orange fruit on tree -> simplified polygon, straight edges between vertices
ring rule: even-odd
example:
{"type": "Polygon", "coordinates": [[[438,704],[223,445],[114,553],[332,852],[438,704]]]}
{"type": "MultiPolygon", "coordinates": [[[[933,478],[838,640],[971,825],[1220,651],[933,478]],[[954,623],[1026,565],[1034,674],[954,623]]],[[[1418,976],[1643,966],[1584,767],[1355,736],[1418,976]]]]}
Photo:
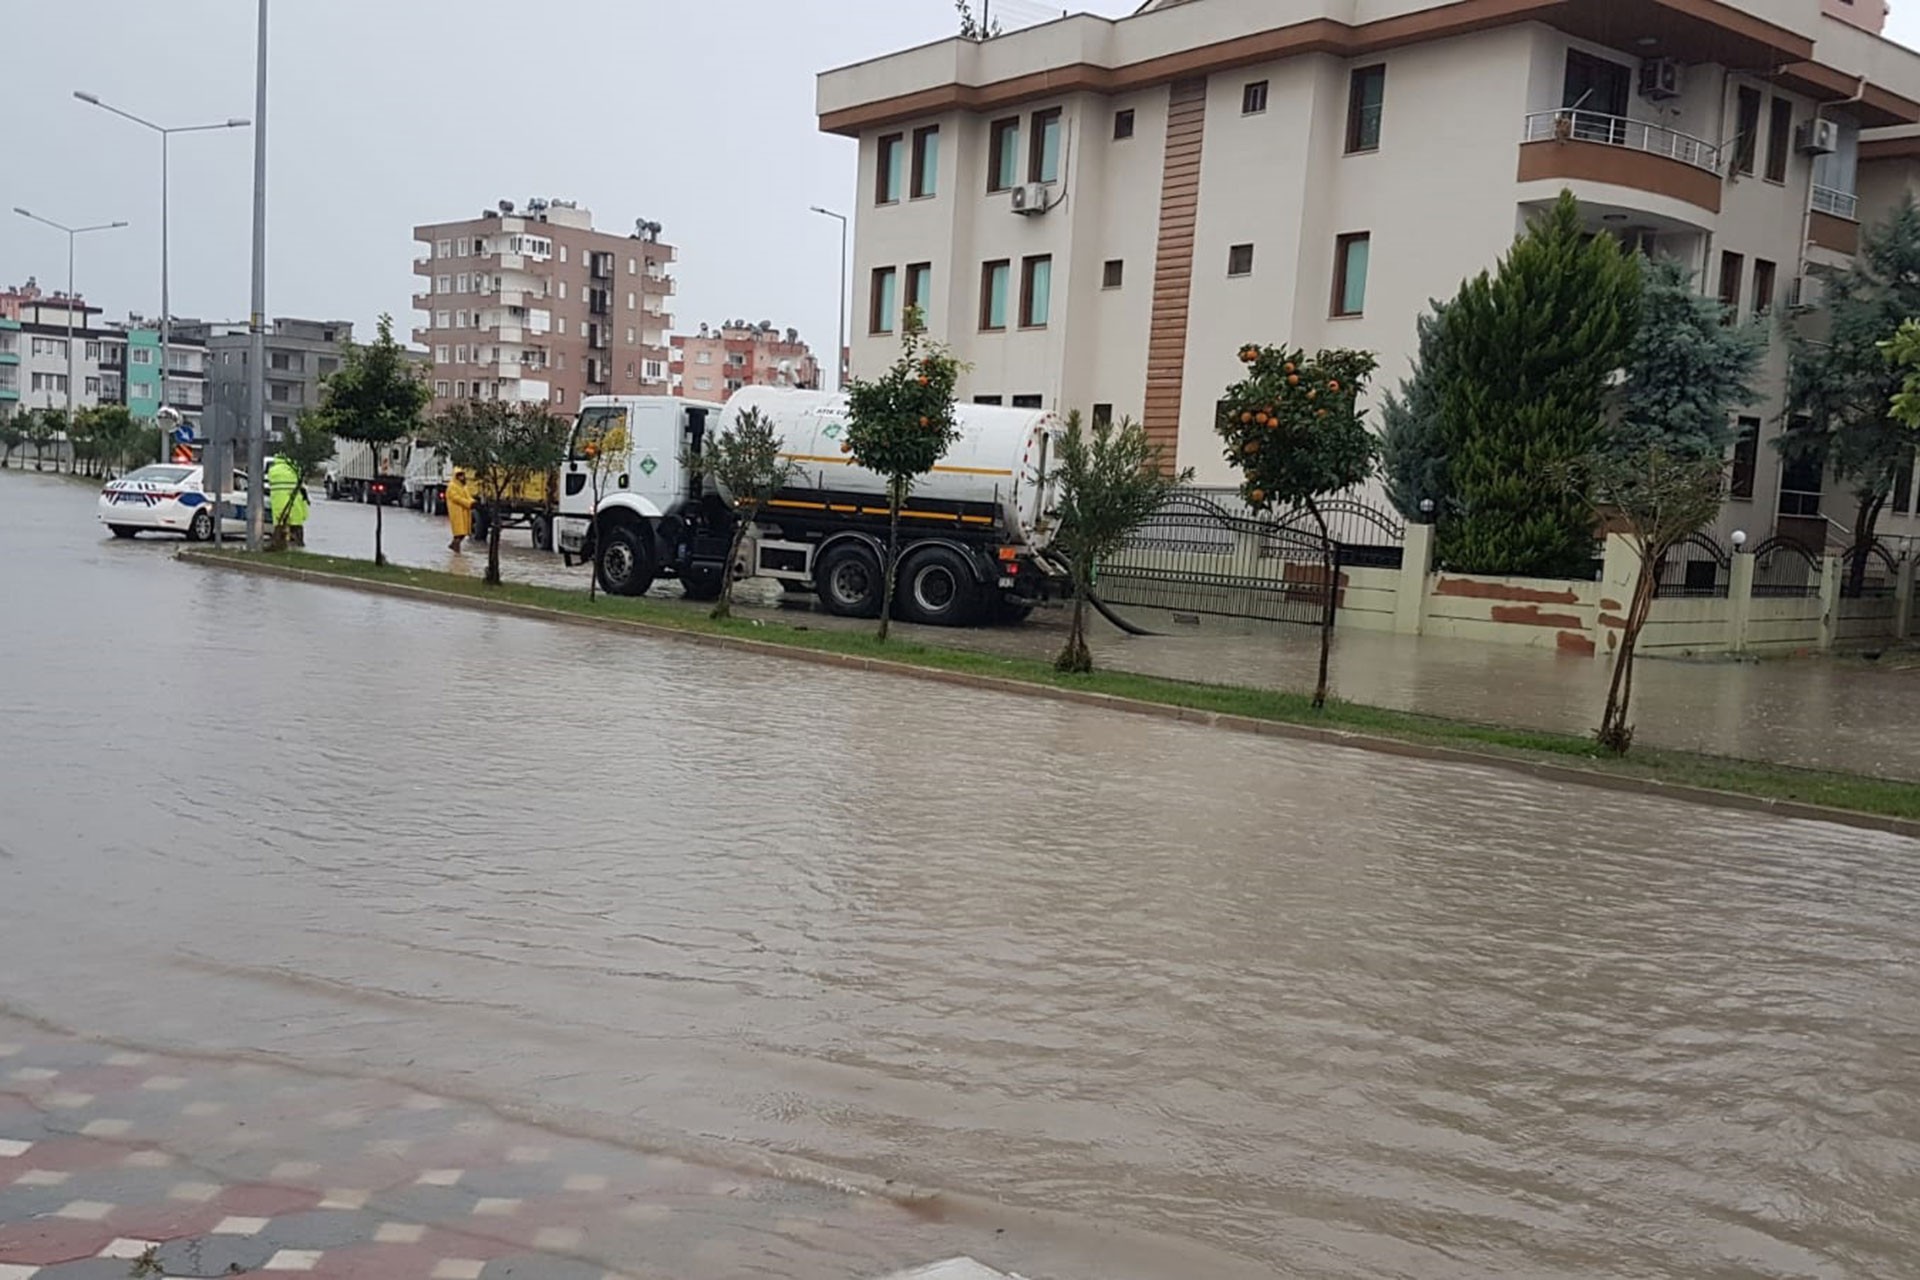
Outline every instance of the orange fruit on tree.
{"type": "Polygon", "coordinates": [[[1328,384],[1329,389],[1336,392],[1340,390],[1340,383],[1336,380],[1330,380],[1328,384]]]}
{"type": "Polygon", "coordinates": [[[1263,503],[1266,497],[1264,489],[1254,489],[1249,492],[1248,496],[1251,501],[1256,504],[1263,503]]]}
{"type": "Polygon", "coordinates": [[[1253,422],[1254,416],[1251,412],[1243,411],[1240,415],[1239,421],[1243,424],[1247,424],[1253,422]]]}
{"type": "Polygon", "coordinates": [[[1285,372],[1291,374],[1296,372],[1296,365],[1290,361],[1285,364],[1284,369],[1285,372]]]}
{"type": "Polygon", "coordinates": [[[1287,380],[1289,385],[1298,385],[1300,381],[1299,375],[1290,373],[1287,380]]]}
{"type": "Polygon", "coordinates": [[[920,426],[925,427],[930,425],[930,417],[923,415],[920,419],[920,426]]]}

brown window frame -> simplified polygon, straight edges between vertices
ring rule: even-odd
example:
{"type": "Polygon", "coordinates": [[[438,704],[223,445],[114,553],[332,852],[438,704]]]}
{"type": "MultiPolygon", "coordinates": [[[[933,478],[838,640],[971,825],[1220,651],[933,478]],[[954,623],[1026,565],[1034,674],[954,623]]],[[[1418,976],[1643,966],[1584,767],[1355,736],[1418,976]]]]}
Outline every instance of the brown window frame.
{"type": "Polygon", "coordinates": [[[998,333],[1007,331],[1012,288],[1012,259],[998,259],[982,262],[979,325],[980,332],[998,333]],[[994,279],[995,269],[1005,269],[1008,297],[1003,300],[1002,322],[997,325],[991,323],[994,279]]]}
{"type": "Polygon", "coordinates": [[[1731,251],[1722,251],[1718,287],[1718,299],[1723,309],[1723,323],[1731,325],[1737,321],[1745,277],[1745,255],[1731,251]]]}
{"type": "Polygon", "coordinates": [[[1736,419],[1736,431],[1729,468],[1729,500],[1752,501],[1755,495],[1757,466],[1762,419],[1756,416],[1742,416],[1736,419]]]}
{"type": "Polygon", "coordinates": [[[1017,319],[1019,328],[1025,330],[1037,330],[1047,328],[1051,320],[1052,281],[1051,280],[1052,254],[1025,256],[1021,261],[1020,291],[1017,319]],[[1047,316],[1036,323],[1033,317],[1034,285],[1037,269],[1043,262],[1046,267],[1049,283],[1047,316]]]}
{"type": "Polygon", "coordinates": [[[1117,290],[1124,287],[1124,259],[1119,259],[1106,260],[1103,266],[1103,290],[1117,290]]]}
{"type": "Polygon", "coordinates": [[[1131,140],[1135,136],[1136,114],[1134,109],[1121,109],[1114,112],[1113,141],[1131,140]]]}
{"type": "MultiPolygon", "coordinates": [[[[878,141],[876,152],[875,205],[898,204],[904,193],[902,189],[889,194],[889,179],[894,167],[891,161],[898,148],[905,145],[906,135],[902,132],[882,136],[878,141]]],[[[903,165],[902,170],[903,188],[905,175],[903,165]]]]}
{"type": "Polygon", "coordinates": [[[909,170],[908,194],[911,199],[926,199],[938,195],[938,139],[940,131],[937,124],[913,130],[909,170]],[[930,139],[934,142],[935,159],[930,172],[927,162],[927,144],[930,139]]]}
{"type": "Polygon", "coordinates": [[[1736,104],[1736,126],[1734,171],[1751,177],[1755,172],[1758,152],[1758,135],[1764,95],[1758,88],[1742,84],[1737,87],[1736,104]]]}
{"type": "Polygon", "coordinates": [[[892,266],[873,268],[870,282],[869,335],[885,335],[895,333],[894,313],[899,300],[899,268],[892,266]],[[883,281],[892,281],[893,305],[885,309],[890,313],[882,317],[883,281]]]}
{"type": "Polygon", "coordinates": [[[1367,154],[1378,150],[1381,144],[1382,120],[1375,120],[1372,143],[1366,143],[1362,135],[1364,105],[1361,95],[1363,80],[1377,75],[1380,85],[1380,113],[1383,118],[1387,68],[1384,62],[1354,69],[1350,76],[1347,129],[1345,155],[1367,154]]]}
{"type": "Polygon", "coordinates": [[[991,194],[1007,191],[1019,183],[1019,141],[1022,122],[1019,116],[995,120],[990,127],[988,159],[987,192],[991,194]],[[1003,183],[1000,161],[1004,150],[1004,140],[1010,135],[1012,139],[1012,149],[1011,179],[1003,183]]]}
{"type": "Polygon", "coordinates": [[[1792,146],[1793,120],[1793,105],[1790,99],[1774,96],[1771,101],[1769,134],[1765,177],[1767,181],[1781,183],[1786,181],[1792,146]]]}
{"type": "Polygon", "coordinates": [[[1350,248],[1354,243],[1365,242],[1368,247],[1368,272],[1370,284],[1371,250],[1371,231],[1342,233],[1336,239],[1332,294],[1330,302],[1330,314],[1332,318],[1346,319],[1363,317],[1365,312],[1364,288],[1360,309],[1351,311],[1344,309],[1350,265],[1350,248]]]}
{"type": "Polygon", "coordinates": [[[1270,81],[1264,79],[1245,83],[1242,92],[1241,116],[1249,116],[1263,114],[1267,111],[1270,99],[1270,81]]]}
{"type": "Polygon", "coordinates": [[[1049,184],[1061,180],[1059,171],[1064,147],[1064,129],[1063,108],[1056,107],[1032,113],[1029,131],[1029,183],[1049,184]],[[1045,145],[1046,127],[1050,122],[1059,125],[1059,132],[1056,136],[1059,142],[1055,150],[1055,174],[1051,177],[1043,176],[1046,153],[1045,145]]]}
{"type": "Polygon", "coordinates": [[[931,261],[907,264],[905,269],[904,290],[902,297],[903,316],[906,308],[919,308],[922,313],[922,330],[925,326],[926,316],[932,309],[932,296],[933,268],[931,261]],[[917,299],[917,285],[920,281],[925,283],[926,300],[922,302],[917,299]]]}

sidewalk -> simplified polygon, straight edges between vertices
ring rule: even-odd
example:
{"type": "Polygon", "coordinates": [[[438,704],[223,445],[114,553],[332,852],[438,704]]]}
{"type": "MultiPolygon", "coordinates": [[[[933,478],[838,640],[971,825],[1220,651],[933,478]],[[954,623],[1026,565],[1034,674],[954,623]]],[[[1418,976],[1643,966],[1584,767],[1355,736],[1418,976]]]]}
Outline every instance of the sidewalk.
{"type": "Polygon", "coordinates": [[[479,1108],[380,1082],[311,1076],[272,1066],[128,1053],[0,1017],[0,1280],[117,1280],[130,1276],[201,1277],[296,1273],[318,1280],[683,1280],[752,1274],[853,1280],[895,1274],[965,1252],[966,1243],[924,1211],[883,1199],[722,1171],[504,1121],[479,1108]]]}

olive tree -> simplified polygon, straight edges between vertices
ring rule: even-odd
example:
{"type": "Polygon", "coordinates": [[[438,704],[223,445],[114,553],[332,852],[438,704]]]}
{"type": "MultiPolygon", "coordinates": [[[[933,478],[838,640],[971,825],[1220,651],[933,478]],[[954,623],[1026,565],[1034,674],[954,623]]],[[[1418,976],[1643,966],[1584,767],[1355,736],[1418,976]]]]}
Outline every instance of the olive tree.
{"type": "Polygon", "coordinates": [[[916,480],[931,471],[959,437],[953,395],[962,367],[946,347],[925,336],[917,308],[907,308],[902,353],[884,374],[873,380],[854,380],[850,386],[847,430],[843,445],[858,465],[887,479],[889,519],[878,639],[888,639],[898,563],[898,538],[901,509],[916,480]]]}
{"type": "Polygon", "coordinates": [[[728,550],[711,616],[718,619],[730,616],[734,584],[733,568],[746,533],[769,501],[794,477],[799,465],[782,455],[783,441],[772,419],[755,408],[740,413],[731,426],[705,441],[701,457],[689,460],[691,466],[713,482],[731,509],[732,521],[728,550]]]}
{"type": "Polygon", "coordinates": [[[517,404],[496,400],[456,404],[431,423],[426,437],[447,455],[449,462],[472,475],[481,504],[488,511],[486,584],[496,586],[501,583],[499,552],[501,531],[500,509],[510,497],[527,489],[535,480],[551,473],[566,456],[570,424],[538,404],[517,404]]]}
{"type": "Polygon", "coordinates": [[[14,416],[0,418],[0,469],[8,468],[14,454],[26,440],[26,436],[22,428],[24,424],[21,418],[14,416]]]}
{"type": "Polygon", "coordinates": [[[1150,440],[1143,426],[1125,418],[1117,425],[1097,418],[1088,432],[1077,409],[1069,415],[1058,446],[1059,521],[1058,545],[1065,554],[1073,584],[1074,598],[1068,639],[1053,665],[1066,673],[1091,673],[1094,662],[1086,642],[1086,607],[1099,563],[1121,550],[1130,535],[1157,512],[1175,487],[1192,478],[1191,468],[1175,476],[1165,464],[1164,449],[1150,440]]]}
{"type": "Polygon", "coordinates": [[[1226,460],[1242,473],[1242,496],[1256,512],[1302,508],[1312,517],[1319,531],[1324,576],[1319,662],[1314,707],[1324,707],[1328,694],[1331,638],[1339,590],[1336,545],[1318,501],[1363,483],[1374,471],[1379,444],[1367,427],[1357,401],[1377,363],[1372,353],[1349,349],[1323,350],[1310,357],[1303,350],[1249,344],[1238,353],[1247,370],[1244,379],[1228,388],[1215,426],[1226,444],[1226,460]]]}

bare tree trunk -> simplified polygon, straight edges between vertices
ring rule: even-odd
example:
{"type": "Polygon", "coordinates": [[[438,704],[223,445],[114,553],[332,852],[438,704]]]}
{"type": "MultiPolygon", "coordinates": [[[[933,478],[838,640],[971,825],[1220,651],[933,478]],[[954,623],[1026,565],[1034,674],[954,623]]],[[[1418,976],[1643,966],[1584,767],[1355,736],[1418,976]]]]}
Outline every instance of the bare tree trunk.
{"type": "Polygon", "coordinates": [[[883,643],[889,639],[892,606],[898,562],[898,534],[901,508],[904,500],[903,486],[896,480],[889,485],[890,499],[890,517],[886,561],[884,568],[884,591],[881,606],[880,625],[877,638],[883,643]]]}
{"type": "Polygon", "coordinates": [[[1878,520],[1887,499],[1885,494],[1862,498],[1857,506],[1853,537],[1853,552],[1846,567],[1848,593],[1856,598],[1863,592],[1869,557],[1866,550],[1874,539],[1878,520]]]}
{"type": "Polygon", "coordinates": [[[1612,754],[1625,755],[1631,747],[1633,732],[1629,719],[1638,640],[1649,617],[1656,593],[1658,561],[1644,554],[1622,633],[1622,643],[1617,655],[1602,724],[1597,737],[1602,748],[1612,754]]]}
{"type": "Polygon", "coordinates": [[[500,560],[501,523],[499,510],[496,505],[490,512],[488,532],[488,558],[484,581],[489,586],[501,585],[500,560]]]}
{"type": "Polygon", "coordinates": [[[1093,664],[1086,638],[1085,609],[1090,588],[1091,566],[1084,557],[1077,555],[1073,558],[1074,600],[1069,635],[1065,645],[1055,662],[1055,669],[1064,673],[1087,674],[1093,670],[1093,664]]]}
{"type": "Polygon", "coordinates": [[[376,566],[383,566],[387,564],[387,560],[384,554],[383,543],[383,508],[384,504],[376,499],[374,503],[376,510],[376,552],[374,562],[376,566]]]}
{"type": "Polygon", "coordinates": [[[1322,555],[1324,582],[1317,681],[1313,704],[1315,710],[1324,709],[1328,698],[1330,678],[1330,648],[1338,601],[1339,575],[1338,549],[1332,539],[1324,515],[1310,497],[1306,502],[1307,509],[1314,517],[1322,538],[1322,555]]]}
{"type": "Polygon", "coordinates": [[[597,597],[597,564],[600,552],[600,513],[599,509],[601,497],[600,486],[596,484],[593,497],[594,501],[593,511],[590,517],[590,528],[588,545],[593,549],[588,561],[589,573],[589,602],[594,601],[597,597]]]}
{"type": "Polygon", "coordinates": [[[720,593],[709,615],[716,620],[730,617],[735,582],[733,568],[751,520],[749,515],[735,509],[735,522],[730,539],[727,556],[723,566],[720,593]]]}

